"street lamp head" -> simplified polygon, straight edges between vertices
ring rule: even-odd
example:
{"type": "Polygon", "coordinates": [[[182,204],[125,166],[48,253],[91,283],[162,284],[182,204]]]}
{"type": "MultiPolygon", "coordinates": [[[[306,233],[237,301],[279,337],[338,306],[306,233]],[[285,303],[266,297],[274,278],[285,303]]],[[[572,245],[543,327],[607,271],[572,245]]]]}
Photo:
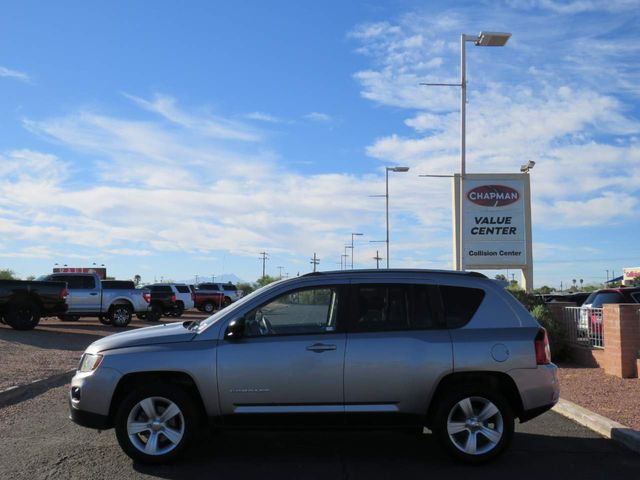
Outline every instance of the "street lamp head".
{"type": "Polygon", "coordinates": [[[395,172],[405,172],[409,171],[409,167],[403,166],[400,166],[396,167],[387,167],[387,170],[395,172]]]}
{"type": "Polygon", "coordinates": [[[522,173],[528,173],[535,165],[535,161],[529,160],[526,164],[522,165],[521,164],[520,171],[522,173]]]}
{"type": "Polygon", "coordinates": [[[475,46],[483,46],[500,47],[506,45],[506,44],[511,36],[511,33],[495,32],[480,32],[475,42],[475,46]]]}
{"type": "Polygon", "coordinates": [[[350,235],[355,236],[362,236],[365,234],[361,233],[353,233],[350,235]]]}

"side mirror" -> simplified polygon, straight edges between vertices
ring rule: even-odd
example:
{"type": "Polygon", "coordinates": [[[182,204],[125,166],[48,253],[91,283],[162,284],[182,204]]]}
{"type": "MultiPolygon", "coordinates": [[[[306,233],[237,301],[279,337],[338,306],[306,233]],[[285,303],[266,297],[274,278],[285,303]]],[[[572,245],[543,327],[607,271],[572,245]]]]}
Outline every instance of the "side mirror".
{"type": "Polygon", "coordinates": [[[238,318],[231,321],[228,325],[225,331],[224,338],[228,340],[236,340],[242,338],[244,334],[245,325],[244,318],[238,318]]]}

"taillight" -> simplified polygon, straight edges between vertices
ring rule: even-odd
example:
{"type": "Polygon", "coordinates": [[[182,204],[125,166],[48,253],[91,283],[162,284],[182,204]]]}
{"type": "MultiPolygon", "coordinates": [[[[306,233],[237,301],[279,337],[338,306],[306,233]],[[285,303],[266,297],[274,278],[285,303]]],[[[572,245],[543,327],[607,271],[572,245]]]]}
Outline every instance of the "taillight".
{"type": "Polygon", "coordinates": [[[65,300],[67,298],[68,294],[68,290],[66,286],[62,289],[62,290],[60,294],[60,298],[61,300],[65,300]]]}
{"type": "Polygon", "coordinates": [[[148,303],[150,303],[151,298],[151,294],[148,292],[143,292],[143,299],[148,303]]]}
{"type": "Polygon", "coordinates": [[[547,332],[544,328],[541,328],[538,333],[534,341],[535,347],[536,361],[537,365],[546,365],[551,363],[551,356],[550,349],[547,332]]]}
{"type": "Polygon", "coordinates": [[[171,303],[176,303],[177,298],[175,294],[174,293],[171,297],[171,303]]]}

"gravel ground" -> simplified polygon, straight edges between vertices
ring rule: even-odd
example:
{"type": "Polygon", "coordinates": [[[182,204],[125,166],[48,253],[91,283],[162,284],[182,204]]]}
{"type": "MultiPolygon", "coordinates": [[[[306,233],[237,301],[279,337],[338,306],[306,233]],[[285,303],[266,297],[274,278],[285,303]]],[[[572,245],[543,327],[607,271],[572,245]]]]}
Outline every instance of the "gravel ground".
{"type": "Polygon", "coordinates": [[[559,369],[559,374],[561,390],[561,397],[597,413],[636,430],[640,431],[640,379],[623,379],[610,375],[605,374],[602,368],[587,368],[566,364],[562,364],[559,369]]]}

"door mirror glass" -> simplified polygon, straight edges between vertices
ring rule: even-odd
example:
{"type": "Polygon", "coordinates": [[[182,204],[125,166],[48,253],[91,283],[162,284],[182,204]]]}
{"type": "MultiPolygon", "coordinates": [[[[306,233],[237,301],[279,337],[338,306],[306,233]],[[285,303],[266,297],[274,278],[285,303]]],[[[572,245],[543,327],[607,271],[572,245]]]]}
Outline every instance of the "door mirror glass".
{"type": "Polygon", "coordinates": [[[229,323],[224,334],[224,338],[230,340],[240,339],[244,335],[245,323],[243,318],[236,318],[229,323]]]}

